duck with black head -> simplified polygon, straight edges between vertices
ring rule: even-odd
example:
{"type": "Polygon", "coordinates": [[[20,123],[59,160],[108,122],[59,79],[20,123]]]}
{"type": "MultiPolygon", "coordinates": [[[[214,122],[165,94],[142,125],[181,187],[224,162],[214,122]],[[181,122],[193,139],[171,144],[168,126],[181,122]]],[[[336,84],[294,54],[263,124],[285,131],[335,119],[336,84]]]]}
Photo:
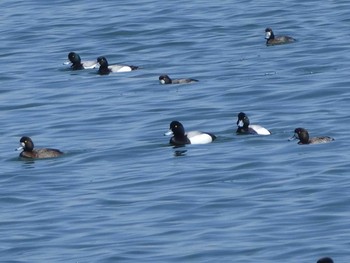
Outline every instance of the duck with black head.
{"type": "Polygon", "coordinates": [[[296,41],[293,37],[287,36],[275,36],[271,28],[267,28],[266,27],[265,32],[266,45],[270,46],[271,45],[276,45],[292,43],[296,41]]]}
{"type": "Polygon", "coordinates": [[[24,158],[39,159],[48,158],[52,158],[60,156],[64,153],[60,151],[60,150],[48,148],[34,149],[34,144],[31,138],[27,136],[23,136],[20,140],[20,147],[15,150],[22,150],[22,151],[19,156],[24,158]]]}
{"type": "Polygon", "coordinates": [[[170,123],[170,127],[169,131],[164,134],[168,136],[172,135],[172,137],[169,142],[171,145],[178,146],[182,146],[186,144],[207,144],[213,142],[216,138],[215,134],[205,132],[197,131],[191,131],[186,133],[183,124],[178,121],[173,121],[170,123]]]}
{"type": "Polygon", "coordinates": [[[161,84],[186,84],[191,83],[198,82],[198,80],[189,78],[173,79],[172,79],[167,75],[162,75],[158,77],[161,84]]]}
{"type": "Polygon", "coordinates": [[[140,68],[138,66],[122,65],[109,65],[108,61],[107,60],[104,56],[101,56],[97,58],[97,62],[98,62],[100,66],[98,72],[101,75],[108,75],[109,73],[118,72],[129,72],[140,68]]]}
{"type": "Polygon", "coordinates": [[[248,117],[244,112],[240,112],[238,115],[237,125],[238,127],[236,133],[239,134],[247,134],[266,135],[270,135],[271,133],[270,131],[263,127],[255,124],[251,125],[248,117]]]}
{"type": "Polygon", "coordinates": [[[299,139],[298,145],[299,144],[314,144],[327,143],[335,140],[334,139],[334,138],[327,136],[316,137],[310,138],[309,134],[307,130],[303,128],[297,128],[294,130],[294,134],[289,140],[299,139]]]}

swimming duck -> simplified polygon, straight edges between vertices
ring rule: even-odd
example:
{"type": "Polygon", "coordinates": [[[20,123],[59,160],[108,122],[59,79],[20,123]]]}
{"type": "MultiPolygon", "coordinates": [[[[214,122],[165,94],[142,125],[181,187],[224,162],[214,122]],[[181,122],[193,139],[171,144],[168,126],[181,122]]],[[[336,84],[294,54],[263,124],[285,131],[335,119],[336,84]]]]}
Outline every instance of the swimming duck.
{"type": "Polygon", "coordinates": [[[162,75],[158,77],[161,84],[184,84],[189,83],[198,82],[198,80],[189,78],[179,79],[172,79],[167,75],[162,75]]]}
{"type": "Polygon", "coordinates": [[[236,132],[238,134],[249,134],[266,135],[270,135],[271,133],[270,131],[263,127],[259,125],[250,125],[250,122],[248,117],[245,113],[241,112],[238,114],[238,118],[237,123],[238,128],[236,132]]]}
{"type": "Polygon", "coordinates": [[[309,138],[309,134],[307,130],[303,128],[296,128],[294,131],[294,135],[289,139],[292,140],[297,139],[301,140],[297,143],[300,144],[313,144],[326,143],[334,140],[335,139],[328,136],[324,136],[320,137],[309,138]]]}
{"type": "Polygon", "coordinates": [[[316,262],[319,263],[334,263],[334,261],[329,257],[325,257],[320,259],[316,262]]]}
{"type": "Polygon", "coordinates": [[[63,154],[60,150],[47,148],[38,149],[34,149],[34,144],[30,137],[27,136],[23,136],[20,140],[20,147],[15,150],[22,150],[22,151],[19,156],[21,157],[28,158],[37,158],[35,159],[50,158],[57,157],[63,154]]]}
{"type": "Polygon", "coordinates": [[[267,28],[266,27],[265,32],[266,45],[274,45],[285,44],[295,42],[295,39],[291,37],[287,36],[275,36],[271,28],[267,28]]]}
{"type": "Polygon", "coordinates": [[[107,60],[105,57],[101,56],[97,58],[97,62],[98,62],[100,66],[98,72],[101,75],[106,75],[112,72],[130,72],[130,71],[138,69],[140,67],[135,66],[123,65],[109,65],[107,60]]]}
{"type": "Polygon", "coordinates": [[[168,135],[173,135],[173,137],[171,138],[169,143],[175,146],[179,146],[187,144],[205,144],[213,142],[216,138],[216,136],[210,133],[203,132],[197,131],[191,131],[185,134],[185,130],[182,124],[178,121],[172,121],[170,124],[170,128],[168,132],[163,135],[165,135],[170,136],[168,135]]]}
{"type": "Polygon", "coordinates": [[[74,70],[91,69],[96,68],[98,63],[95,61],[84,61],[82,62],[80,57],[77,53],[73,52],[68,53],[68,57],[69,61],[64,63],[65,64],[70,64],[71,62],[71,69],[74,70]]]}

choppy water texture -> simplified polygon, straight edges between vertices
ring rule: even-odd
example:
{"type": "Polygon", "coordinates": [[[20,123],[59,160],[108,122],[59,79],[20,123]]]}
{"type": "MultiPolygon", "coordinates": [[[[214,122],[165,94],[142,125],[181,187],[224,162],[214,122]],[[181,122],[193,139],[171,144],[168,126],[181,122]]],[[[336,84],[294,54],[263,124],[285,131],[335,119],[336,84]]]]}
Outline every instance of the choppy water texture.
{"type": "Polygon", "coordinates": [[[349,82],[350,5],[348,1],[196,1],[4,1],[0,3],[2,21],[0,25],[1,89],[1,113],[0,246],[1,262],[253,262],[265,263],[282,262],[314,262],[322,256],[332,256],[336,263],[349,263],[350,232],[349,193],[350,184],[349,171],[349,82]],[[96,75],[96,70],[72,72],[63,63],[71,50],[79,53],[84,61],[106,55],[110,63],[124,63],[143,67],[136,71],[105,76],[96,75]],[[172,120],[180,120],[187,130],[202,130],[214,133],[218,138],[213,144],[193,145],[175,149],[168,145],[169,138],[163,136],[172,120]],[[63,158],[33,161],[20,160],[15,150],[22,135],[31,136],[37,147],[55,147],[67,153],[63,158]],[[272,131],[272,136],[236,136],[236,115],[241,111],[246,112],[252,123],[260,124],[272,131]],[[307,128],[312,136],[328,135],[335,138],[334,143],[302,146],[288,140],[297,126],[307,128]],[[267,26],[272,27],[276,35],[286,34],[298,39],[294,44],[265,47],[264,31],[267,26]],[[175,78],[187,77],[199,79],[199,83],[187,85],[159,85],[158,78],[163,73],[175,78]]]}

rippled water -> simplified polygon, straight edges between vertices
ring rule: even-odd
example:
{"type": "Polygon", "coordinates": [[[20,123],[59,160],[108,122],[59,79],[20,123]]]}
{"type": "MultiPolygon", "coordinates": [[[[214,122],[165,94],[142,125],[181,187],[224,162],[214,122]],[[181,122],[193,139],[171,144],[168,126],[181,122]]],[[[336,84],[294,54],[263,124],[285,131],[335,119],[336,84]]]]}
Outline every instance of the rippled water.
{"type": "Polygon", "coordinates": [[[200,1],[196,2],[143,0],[134,2],[100,1],[4,1],[0,3],[2,18],[0,29],[2,71],[1,75],[1,157],[2,175],[0,179],[0,251],[2,262],[292,262],[316,262],[321,256],[332,256],[336,263],[348,262],[350,242],[348,156],[349,68],[349,17],[350,3],[346,1],[269,1],[200,1]],[[83,60],[93,60],[102,54],[112,63],[124,63],[143,67],[138,71],[100,76],[93,70],[72,72],[63,64],[69,51],[79,52],[83,60]],[[174,149],[168,145],[169,138],[162,136],[172,120],[180,120],[188,130],[198,129],[214,133],[219,137],[213,144],[193,145],[174,149]],[[37,147],[56,147],[67,153],[62,158],[30,161],[20,160],[15,150],[22,135],[31,135],[37,147]],[[241,111],[247,112],[252,122],[260,124],[272,131],[272,136],[236,136],[236,114],[241,111]],[[288,140],[296,127],[306,127],[313,136],[326,135],[336,138],[334,143],[302,146],[288,140]],[[269,25],[276,33],[294,36],[298,41],[290,45],[265,47],[264,30],[269,25]],[[159,74],[200,79],[199,84],[163,86],[158,83],[159,74]]]}

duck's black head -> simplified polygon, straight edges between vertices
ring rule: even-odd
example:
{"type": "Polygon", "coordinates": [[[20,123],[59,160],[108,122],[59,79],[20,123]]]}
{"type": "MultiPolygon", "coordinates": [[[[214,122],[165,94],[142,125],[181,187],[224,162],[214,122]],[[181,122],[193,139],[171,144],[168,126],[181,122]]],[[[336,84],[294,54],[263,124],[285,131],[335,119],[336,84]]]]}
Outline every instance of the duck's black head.
{"type": "Polygon", "coordinates": [[[309,143],[309,134],[307,130],[303,128],[296,128],[294,131],[294,136],[295,138],[300,140],[300,143],[305,144],[309,143]]]}
{"type": "Polygon", "coordinates": [[[266,28],[265,31],[265,39],[270,40],[270,39],[274,39],[275,37],[273,32],[271,28],[266,28]]]}
{"type": "Polygon", "coordinates": [[[102,75],[106,75],[110,73],[112,71],[107,67],[109,66],[108,62],[106,58],[102,56],[101,56],[97,58],[97,62],[98,62],[100,66],[98,72],[98,73],[102,75]]]}
{"type": "Polygon", "coordinates": [[[159,78],[160,83],[163,84],[171,84],[172,82],[171,78],[167,75],[161,75],[159,78]]]}
{"type": "Polygon", "coordinates": [[[184,136],[185,134],[185,130],[183,125],[178,121],[172,121],[170,124],[170,129],[173,133],[175,137],[178,136],[184,136]]]}
{"type": "Polygon", "coordinates": [[[325,257],[320,259],[316,262],[319,263],[334,263],[334,261],[329,257],[325,257]]]}
{"type": "Polygon", "coordinates": [[[26,151],[30,152],[33,151],[34,147],[34,144],[30,137],[26,136],[23,136],[20,140],[20,144],[22,149],[24,150],[22,151],[26,151]]]}
{"type": "Polygon", "coordinates": [[[101,56],[97,58],[97,62],[101,65],[100,66],[104,67],[108,67],[108,62],[106,58],[102,56],[101,56]]]}
{"type": "Polygon", "coordinates": [[[245,113],[241,112],[238,115],[237,125],[241,127],[248,127],[250,123],[249,119],[245,113]]]}
{"type": "Polygon", "coordinates": [[[68,58],[72,64],[71,68],[74,70],[78,70],[83,69],[83,65],[82,65],[80,56],[76,53],[75,52],[71,52],[68,54],[68,58]]]}

